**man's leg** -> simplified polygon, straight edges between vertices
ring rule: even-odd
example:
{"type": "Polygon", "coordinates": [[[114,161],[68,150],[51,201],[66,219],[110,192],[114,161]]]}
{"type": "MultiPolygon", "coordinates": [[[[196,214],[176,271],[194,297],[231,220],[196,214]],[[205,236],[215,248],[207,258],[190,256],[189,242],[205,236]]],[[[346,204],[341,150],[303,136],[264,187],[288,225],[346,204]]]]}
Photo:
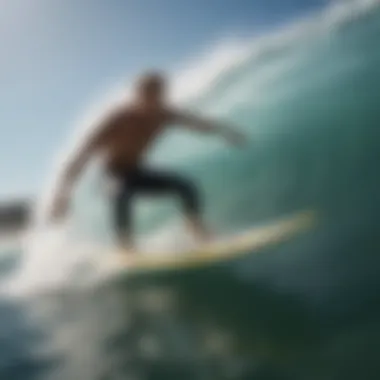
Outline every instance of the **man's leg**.
{"type": "Polygon", "coordinates": [[[149,171],[144,171],[139,174],[138,187],[141,192],[157,194],[171,193],[179,196],[181,200],[186,219],[187,225],[192,234],[199,240],[207,240],[209,237],[209,233],[206,228],[202,219],[201,211],[201,205],[199,192],[191,182],[179,176],[173,174],[149,171]]]}
{"type": "Polygon", "coordinates": [[[134,247],[132,234],[131,217],[131,211],[132,191],[124,185],[118,190],[114,196],[113,203],[114,226],[116,234],[117,243],[119,247],[128,251],[133,251],[134,247]]]}
{"type": "Polygon", "coordinates": [[[202,216],[201,204],[200,195],[197,188],[190,182],[180,177],[173,176],[168,178],[169,190],[171,189],[174,193],[178,194],[181,200],[186,219],[187,225],[189,230],[196,239],[202,241],[209,240],[210,234],[204,223],[202,216]]]}

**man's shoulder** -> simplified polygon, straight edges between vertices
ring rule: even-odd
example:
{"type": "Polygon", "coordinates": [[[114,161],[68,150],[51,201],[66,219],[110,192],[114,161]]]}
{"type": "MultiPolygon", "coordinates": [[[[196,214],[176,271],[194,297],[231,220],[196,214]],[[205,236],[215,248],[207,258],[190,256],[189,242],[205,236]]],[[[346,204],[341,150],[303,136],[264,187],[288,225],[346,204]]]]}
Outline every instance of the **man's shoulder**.
{"type": "Polygon", "coordinates": [[[108,115],[110,117],[122,117],[127,116],[133,113],[133,107],[129,104],[122,103],[120,104],[116,104],[109,110],[108,115]]]}
{"type": "Polygon", "coordinates": [[[133,107],[128,104],[117,104],[112,107],[105,112],[104,117],[105,125],[112,128],[126,121],[130,118],[133,118],[135,114],[133,107]]]}
{"type": "MultiPolygon", "coordinates": [[[[108,112],[107,117],[110,120],[119,121],[123,120],[124,121],[130,119],[138,118],[151,115],[152,111],[146,110],[137,106],[133,104],[119,104],[121,105],[116,105],[108,112]]],[[[174,121],[183,114],[180,110],[174,107],[165,107],[167,106],[161,108],[158,112],[162,118],[168,121],[174,121]]],[[[156,113],[157,111],[153,112],[156,113]]]]}
{"type": "Polygon", "coordinates": [[[179,109],[175,107],[167,107],[163,111],[168,121],[175,121],[182,116],[182,111],[179,109]]]}

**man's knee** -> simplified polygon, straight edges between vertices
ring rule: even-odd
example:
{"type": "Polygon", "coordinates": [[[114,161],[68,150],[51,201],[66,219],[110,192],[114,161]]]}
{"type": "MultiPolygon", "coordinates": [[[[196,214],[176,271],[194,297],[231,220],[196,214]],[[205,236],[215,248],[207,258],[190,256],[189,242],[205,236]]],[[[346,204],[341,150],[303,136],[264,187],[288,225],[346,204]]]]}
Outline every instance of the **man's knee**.
{"type": "Polygon", "coordinates": [[[118,231],[122,231],[126,230],[130,228],[131,216],[131,194],[123,189],[113,197],[113,206],[114,220],[115,226],[118,231]]]}
{"type": "Polygon", "coordinates": [[[191,213],[195,213],[199,212],[200,204],[200,199],[199,192],[195,184],[187,180],[181,178],[176,181],[176,189],[179,194],[181,198],[186,212],[191,213]]]}

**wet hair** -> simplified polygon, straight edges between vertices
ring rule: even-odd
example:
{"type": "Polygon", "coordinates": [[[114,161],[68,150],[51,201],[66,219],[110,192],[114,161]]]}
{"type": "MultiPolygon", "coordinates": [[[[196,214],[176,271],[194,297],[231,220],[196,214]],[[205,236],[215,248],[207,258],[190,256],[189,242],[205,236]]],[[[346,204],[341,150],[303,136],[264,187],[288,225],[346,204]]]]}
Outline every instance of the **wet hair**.
{"type": "Polygon", "coordinates": [[[138,79],[137,86],[140,90],[144,90],[154,88],[152,89],[158,88],[162,88],[166,85],[166,81],[164,75],[159,72],[153,71],[144,74],[138,79]]]}

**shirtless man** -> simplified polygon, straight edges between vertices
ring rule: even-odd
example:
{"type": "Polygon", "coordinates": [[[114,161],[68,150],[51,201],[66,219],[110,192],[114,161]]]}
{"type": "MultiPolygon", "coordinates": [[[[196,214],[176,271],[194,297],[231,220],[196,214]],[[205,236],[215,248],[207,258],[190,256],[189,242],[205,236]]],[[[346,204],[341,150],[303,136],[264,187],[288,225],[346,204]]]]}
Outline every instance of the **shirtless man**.
{"type": "Polygon", "coordinates": [[[108,176],[119,184],[112,195],[114,227],[119,246],[133,252],[133,244],[131,224],[131,202],[134,195],[172,193],[180,197],[188,226],[198,239],[206,239],[208,234],[201,217],[201,209],[198,191],[191,182],[175,174],[150,170],[143,165],[143,161],[145,154],[158,135],[162,133],[169,125],[178,126],[182,125],[197,131],[219,133],[231,143],[238,145],[243,142],[243,136],[237,132],[227,127],[218,125],[198,117],[172,109],[165,102],[166,83],[165,78],[157,73],[150,73],[143,76],[138,80],[133,101],[115,109],[107,115],[79,150],[71,162],[65,167],[52,203],[51,216],[53,220],[61,219],[67,212],[70,196],[74,183],[87,162],[96,154],[102,154],[105,159],[105,170],[108,176]]]}

